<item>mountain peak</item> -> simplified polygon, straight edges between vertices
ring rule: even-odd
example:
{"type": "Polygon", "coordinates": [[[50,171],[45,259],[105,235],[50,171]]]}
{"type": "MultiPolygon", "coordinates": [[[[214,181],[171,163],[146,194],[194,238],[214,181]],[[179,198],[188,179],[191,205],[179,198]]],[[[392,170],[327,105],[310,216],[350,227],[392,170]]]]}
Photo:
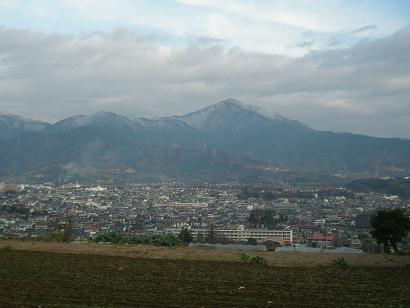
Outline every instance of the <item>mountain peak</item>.
{"type": "Polygon", "coordinates": [[[202,130],[216,131],[221,130],[233,130],[237,131],[240,130],[249,131],[256,128],[265,127],[275,125],[283,125],[294,128],[297,127],[304,130],[311,130],[308,126],[280,115],[270,116],[255,107],[243,104],[243,103],[233,98],[229,98],[214,104],[206,107],[194,112],[181,116],[175,117],[178,119],[197,129],[202,130]]]}
{"type": "Polygon", "coordinates": [[[228,99],[223,100],[212,105],[207,106],[197,111],[189,113],[192,114],[196,114],[200,113],[204,114],[208,114],[216,112],[219,113],[233,112],[247,109],[251,109],[241,102],[237,100],[232,98],[228,98],[228,99]]]}
{"type": "Polygon", "coordinates": [[[216,129],[224,126],[234,122],[239,122],[243,119],[255,116],[260,117],[265,117],[256,113],[249,107],[237,100],[230,98],[206,107],[199,110],[176,118],[181,120],[193,127],[197,129],[216,129]]]}
{"type": "Polygon", "coordinates": [[[30,132],[35,132],[39,131],[43,129],[49,125],[49,123],[28,119],[16,115],[6,114],[1,113],[0,116],[0,140],[7,139],[11,138],[17,135],[30,132]]]}
{"type": "Polygon", "coordinates": [[[97,117],[104,117],[108,118],[113,117],[121,117],[121,116],[115,113],[107,111],[99,111],[95,113],[90,116],[97,117]]]}
{"type": "Polygon", "coordinates": [[[34,123],[38,124],[49,125],[49,123],[43,121],[37,120],[32,119],[17,115],[4,112],[0,112],[0,117],[4,119],[6,118],[11,120],[28,123],[34,123]]]}
{"type": "Polygon", "coordinates": [[[134,129],[136,124],[131,120],[127,118],[112,112],[100,111],[91,115],[78,115],[70,117],[58,122],[48,128],[49,131],[65,131],[75,129],[82,127],[117,128],[121,128],[134,129]]]}
{"type": "Polygon", "coordinates": [[[245,108],[245,105],[239,101],[235,99],[231,98],[229,98],[224,100],[223,100],[215,104],[214,106],[223,106],[227,108],[245,108]]]}

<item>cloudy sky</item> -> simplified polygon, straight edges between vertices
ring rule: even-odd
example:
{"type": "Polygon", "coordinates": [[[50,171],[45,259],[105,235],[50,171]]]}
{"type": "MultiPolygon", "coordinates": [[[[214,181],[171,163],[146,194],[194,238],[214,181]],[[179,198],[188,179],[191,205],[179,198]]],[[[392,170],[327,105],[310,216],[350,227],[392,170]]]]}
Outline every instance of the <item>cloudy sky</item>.
{"type": "Polygon", "coordinates": [[[144,116],[153,117],[186,113],[229,97],[260,107],[265,113],[273,114],[279,113],[322,130],[349,131],[380,136],[410,137],[410,1],[348,0],[223,0],[60,0],[0,0],[0,112],[20,115],[31,118],[54,121],[73,114],[89,114],[103,109],[132,117],[144,116]]]}

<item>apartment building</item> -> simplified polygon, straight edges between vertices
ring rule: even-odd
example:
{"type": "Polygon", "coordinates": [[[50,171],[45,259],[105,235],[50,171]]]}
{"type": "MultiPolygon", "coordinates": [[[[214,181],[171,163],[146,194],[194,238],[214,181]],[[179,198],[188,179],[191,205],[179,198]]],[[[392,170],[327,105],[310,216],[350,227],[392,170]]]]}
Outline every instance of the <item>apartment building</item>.
{"type": "MultiPolygon", "coordinates": [[[[241,242],[245,242],[250,238],[258,240],[267,240],[271,238],[278,238],[282,239],[284,244],[291,244],[293,240],[293,233],[291,229],[278,230],[258,229],[247,229],[241,226],[236,229],[216,229],[212,231],[211,229],[205,229],[195,228],[189,229],[192,233],[194,240],[200,238],[205,239],[210,237],[213,231],[215,238],[224,238],[235,241],[241,242]]],[[[178,235],[181,230],[179,229],[166,229],[165,233],[169,234],[178,235]]]]}

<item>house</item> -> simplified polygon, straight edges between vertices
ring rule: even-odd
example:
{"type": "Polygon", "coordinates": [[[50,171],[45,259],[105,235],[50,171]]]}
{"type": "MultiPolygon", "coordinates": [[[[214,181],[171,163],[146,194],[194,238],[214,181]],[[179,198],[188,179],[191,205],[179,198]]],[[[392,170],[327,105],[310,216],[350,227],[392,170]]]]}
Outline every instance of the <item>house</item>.
{"type": "Polygon", "coordinates": [[[311,236],[307,237],[307,239],[309,246],[314,247],[330,248],[333,247],[333,242],[335,239],[335,237],[326,235],[327,236],[318,235],[320,236],[316,235],[315,236],[311,236]]]}

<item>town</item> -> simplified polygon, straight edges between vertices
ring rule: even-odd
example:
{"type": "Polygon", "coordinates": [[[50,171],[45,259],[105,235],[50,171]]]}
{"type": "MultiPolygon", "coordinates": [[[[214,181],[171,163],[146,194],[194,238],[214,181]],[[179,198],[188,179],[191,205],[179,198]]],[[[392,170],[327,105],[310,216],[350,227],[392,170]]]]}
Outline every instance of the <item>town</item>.
{"type": "MultiPolygon", "coordinates": [[[[325,249],[337,249],[341,247],[355,249],[368,253],[381,252],[381,248],[370,235],[370,217],[377,209],[398,207],[410,210],[410,204],[398,196],[370,193],[355,193],[344,188],[326,187],[315,188],[309,187],[276,187],[262,184],[258,185],[241,185],[233,183],[221,184],[186,185],[174,183],[168,184],[143,184],[123,186],[86,186],[75,183],[58,186],[48,183],[38,185],[0,184],[0,238],[44,238],[56,231],[70,226],[74,239],[80,241],[95,239],[98,235],[112,233],[136,236],[163,235],[169,234],[177,236],[184,227],[190,231],[195,242],[216,242],[221,243],[264,244],[270,251],[279,246],[292,249],[307,247],[325,249]]],[[[410,248],[410,240],[408,236],[400,248],[405,250],[410,248]]]]}

